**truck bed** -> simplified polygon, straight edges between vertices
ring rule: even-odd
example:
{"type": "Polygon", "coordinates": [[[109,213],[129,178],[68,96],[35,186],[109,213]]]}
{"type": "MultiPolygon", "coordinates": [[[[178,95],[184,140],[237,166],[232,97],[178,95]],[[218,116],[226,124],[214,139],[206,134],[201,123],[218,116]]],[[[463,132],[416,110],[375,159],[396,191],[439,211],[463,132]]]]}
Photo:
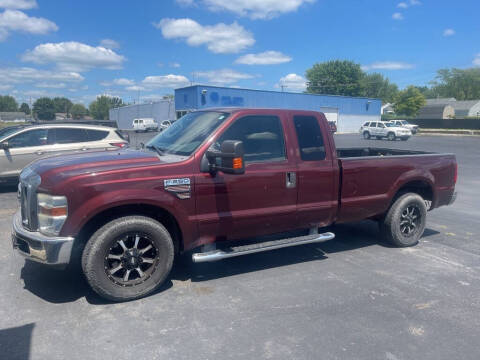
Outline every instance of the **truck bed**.
{"type": "Polygon", "coordinates": [[[401,188],[411,186],[420,187],[426,199],[432,201],[431,209],[449,204],[454,192],[456,167],[456,162],[454,154],[441,154],[430,152],[381,148],[367,148],[337,148],[337,159],[340,170],[339,209],[337,222],[346,222],[357,221],[367,218],[374,218],[380,216],[386,212],[394,196],[401,188]]]}
{"type": "Polygon", "coordinates": [[[435,153],[428,152],[408,150],[395,149],[383,148],[361,147],[355,148],[337,148],[337,157],[340,158],[370,157],[379,156],[381,157],[386,156],[401,156],[412,155],[431,154],[435,153]]]}

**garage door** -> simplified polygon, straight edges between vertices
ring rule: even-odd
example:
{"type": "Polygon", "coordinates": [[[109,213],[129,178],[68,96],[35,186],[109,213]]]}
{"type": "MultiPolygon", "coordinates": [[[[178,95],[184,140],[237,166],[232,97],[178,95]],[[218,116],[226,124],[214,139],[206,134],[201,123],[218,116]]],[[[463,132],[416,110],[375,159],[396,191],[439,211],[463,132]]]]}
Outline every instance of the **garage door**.
{"type": "Polygon", "coordinates": [[[338,108],[328,107],[322,107],[321,106],[320,111],[324,113],[328,121],[331,121],[338,125],[337,123],[338,121],[338,108]]]}

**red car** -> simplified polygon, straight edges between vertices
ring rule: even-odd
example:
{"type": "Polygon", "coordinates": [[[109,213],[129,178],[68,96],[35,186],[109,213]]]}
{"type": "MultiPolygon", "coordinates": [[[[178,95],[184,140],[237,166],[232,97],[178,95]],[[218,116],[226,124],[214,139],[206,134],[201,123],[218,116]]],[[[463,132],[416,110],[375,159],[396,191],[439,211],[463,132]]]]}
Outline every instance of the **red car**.
{"type": "Polygon", "coordinates": [[[175,255],[191,251],[193,262],[211,261],[284,247],[331,240],[335,234],[318,230],[332,224],[371,219],[378,221],[383,236],[396,246],[411,246],[417,243],[425,228],[427,211],[454,202],[457,167],[455,155],[377,148],[336,148],[328,122],[322,113],[307,111],[250,109],[221,109],[189,113],[154,138],[142,150],[124,149],[53,157],[36,161],[22,171],[19,187],[20,211],[14,216],[12,244],[25,258],[49,265],[62,266],[79,263],[91,288],[104,297],[118,302],[145,296],[162,284],[169,274],[175,255]],[[304,236],[246,245],[239,240],[266,234],[282,233],[294,229],[309,229],[304,236]]]}

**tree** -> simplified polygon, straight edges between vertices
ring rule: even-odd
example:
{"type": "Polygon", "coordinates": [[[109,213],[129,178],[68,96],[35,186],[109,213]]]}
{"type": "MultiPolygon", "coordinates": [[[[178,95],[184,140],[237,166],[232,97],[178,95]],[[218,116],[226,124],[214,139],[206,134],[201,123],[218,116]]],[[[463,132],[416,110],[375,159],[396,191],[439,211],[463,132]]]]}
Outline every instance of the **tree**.
{"type": "Polygon", "coordinates": [[[424,106],[426,102],[424,95],[414,86],[410,86],[404,90],[399,92],[395,100],[394,108],[396,113],[400,115],[416,116],[420,108],[424,106]]]}
{"type": "Polygon", "coordinates": [[[54,105],[55,109],[55,113],[66,113],[68,118],[68,115],[73,104],[68,98],[62,97],[55,97],[53,100],[54,105]]]}
{"type": "Polygon", "coordinates": [[[425,97],[427,99],[432,99],[437,97],[434,90],[433,89],[426,86],[415,86],[425,97]]]}
{"type": "Polygon", "coordinates": [[[91,103],[90,103],[89,107],[89,111],[91,115],[94,119],[103,120],[109,120],[109,111],[111,108],[124,106],[123,102],[120,98],[116,97],[112,97],[104,95],[97,97],[97,99],[91,103]]]}
{"type": "Polygon", "coordinates": [[[317,63],[311,68],[306,71],[307,85],[307,92],[311,93],[352,96],[362,96],[364,92],[364,73],[359,65],[351,61],[344,61],[337,60],[321,63],[317,63]]]}
{"type": "Polygon", "coordinates": [[[37,99],[33,105],[33,112],[38,119],[43,120],[54,120],[55,118],[55,108],[53,100],[47,97],[45,97],[37,99]]]}
{"type": "Polygon", "coordinates": [[[377,98],[381,99],[384,104],[394,102],[395,97],[398,93],[398,88],[396,84],[390,83],[389,79],[378,73],[373,73],[371,74],[365,74],[363,81],[364,85],[364,96],[372,98],[377,98]]]}
{"type": "Polygon", "coordinates": [[[87,110],[85,106],[81,104],[73,104],[71,108],[71,114],[74,120],[75,119],[82,119],[87,114],[87,110]]]}
{"type": "Polygon", "coordinates": [[[22,103],[19,110],[22,112],[23,112],[27,115],[30,115],[30,108],[28,104],[26,103],[22,103]]]}
{"type": "Polygon", "coordinates": [[[14,97],[7,95],[5,96],[0,96],[0,111],[3,112],[14,112],[18,111],[18,105],[14,97]]]}
{"type": "Polygon", "coordinates": [[[434,97],[450,98],[452,97],[458,100],[474,100],[480,98],[480,68],[475,68],[461,69],[454,68],[450,69],[438,69],[436,78],[432,83],[432,90],[434,97]]]}

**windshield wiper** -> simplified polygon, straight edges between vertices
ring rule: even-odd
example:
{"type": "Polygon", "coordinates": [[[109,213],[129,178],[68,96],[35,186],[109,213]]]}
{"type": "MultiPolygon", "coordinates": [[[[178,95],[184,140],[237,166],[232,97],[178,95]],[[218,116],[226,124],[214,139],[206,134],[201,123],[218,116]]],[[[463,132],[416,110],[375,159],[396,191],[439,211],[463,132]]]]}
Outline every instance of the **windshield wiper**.
{"type": "Polygon", "coordinates": [[[150,149],[154,149],[158,154],[159,156],[163,156],[165,154],[163,150],[160,148],[154,145],[147,145],[146,148],[150,149]]]}

